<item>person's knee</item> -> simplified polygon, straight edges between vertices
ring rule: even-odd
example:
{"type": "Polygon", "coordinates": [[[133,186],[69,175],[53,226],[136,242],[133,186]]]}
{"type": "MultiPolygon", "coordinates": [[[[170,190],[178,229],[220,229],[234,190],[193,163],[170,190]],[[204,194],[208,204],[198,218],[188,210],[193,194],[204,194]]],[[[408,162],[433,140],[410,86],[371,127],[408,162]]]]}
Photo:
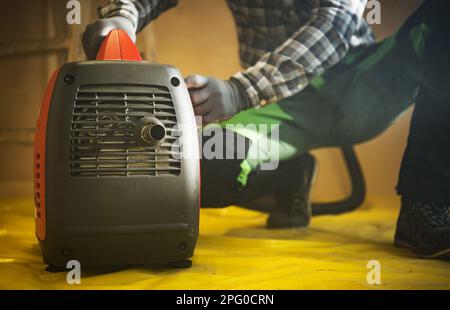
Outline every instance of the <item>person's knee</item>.
{"type": "Polygon", "coordinates": [[[213,126],[207,126],[201,133],[202,156],[201,163],[202,195],[202,207],[209,208],[219,208],[227,206],[231,204],[235,201],[238,194],[239,186],[237,179],[241,171],[241,162],[245,159],[250,145],[250,141],[244,137],[232,131],[227,130],[217,125],[213,126]]]}

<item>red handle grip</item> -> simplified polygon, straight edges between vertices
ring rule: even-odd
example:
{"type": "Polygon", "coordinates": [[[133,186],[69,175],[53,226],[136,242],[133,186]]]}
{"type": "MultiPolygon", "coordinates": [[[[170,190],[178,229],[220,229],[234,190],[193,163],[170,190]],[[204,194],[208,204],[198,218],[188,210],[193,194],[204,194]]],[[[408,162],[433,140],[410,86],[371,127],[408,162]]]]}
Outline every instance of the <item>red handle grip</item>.
{"type": "Polygon", "coordinates": [[[137,47],[130,38],[126,32],[122,30],[116,29],[117,30],[112,30],[104,40],[96,57],[96,60],[109,60],[132,61],[142,61],[142,58],[137,47]]]}

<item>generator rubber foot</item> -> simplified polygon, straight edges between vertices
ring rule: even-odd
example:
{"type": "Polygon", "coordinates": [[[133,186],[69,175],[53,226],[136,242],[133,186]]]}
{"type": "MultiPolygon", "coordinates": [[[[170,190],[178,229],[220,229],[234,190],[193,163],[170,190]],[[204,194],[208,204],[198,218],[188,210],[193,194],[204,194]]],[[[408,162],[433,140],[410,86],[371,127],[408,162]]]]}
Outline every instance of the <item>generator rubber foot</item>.
{"type": "Polygon", "coordinates": [[[58,273],[67,271],[67,269],[65,268],[59,267],[52,265],[48,265],[45,269],[45,271],[52,273],[58,273]]]}
{"type": "Polygon", "coordinates": [[[192,261],[190,260],[186,260],[184,261],[170,262],[168,263],[168,267],[172,268],[183,269],[190,268],[192,265],[192,261]]]}

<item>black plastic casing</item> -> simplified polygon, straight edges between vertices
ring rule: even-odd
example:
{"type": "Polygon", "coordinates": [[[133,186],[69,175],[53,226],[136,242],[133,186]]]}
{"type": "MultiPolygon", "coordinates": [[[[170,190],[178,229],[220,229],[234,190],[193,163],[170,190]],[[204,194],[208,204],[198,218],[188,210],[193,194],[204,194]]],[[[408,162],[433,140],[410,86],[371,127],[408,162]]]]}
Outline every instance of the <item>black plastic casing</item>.
{"type": "Polygon", "coordinates": [[[145,62],[100,61],[65,64],[60,70],[52,96],[48,118],[46,141],[46,160],[45,164],[46,182],[45,192],[46,198],[46,240],[39,240],[45,263],[54,266],[64,268],[69,260],[78,260],[82,267],[146,264],[161,264],[186,261],[192,256],[198,238],[200,181],[197,130],[190,98],[182,77],[178,70],[171,66],[150,64],[145,62]],[[180,139],[181,145],[181,173],[177,176],[148,176],[75,177],[70,174],[69,164],[71,149],[70,132],[71,128],[73,108],[77,91],[80,86],[90,84],[125,84],[138,85],[162,85],[167,87],[170,91],[178,122],[184,126],[180,139]],[[177,83],[170,82],[175,76],[177,83]]]}

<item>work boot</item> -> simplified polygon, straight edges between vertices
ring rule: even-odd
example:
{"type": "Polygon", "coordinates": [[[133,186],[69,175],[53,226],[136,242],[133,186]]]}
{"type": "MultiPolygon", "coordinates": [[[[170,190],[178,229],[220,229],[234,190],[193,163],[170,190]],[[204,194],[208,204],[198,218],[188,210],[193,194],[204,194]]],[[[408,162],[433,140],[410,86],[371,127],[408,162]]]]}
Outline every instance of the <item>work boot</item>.
{"type": "Polygon", "coordinates": [[[312,213],[311,210],[311,193],[313,184],[315,180],[317,164],[315,159],[311,154],[307,153],[299,158],[297,167],[291,171],[293,177],[291,182],[275,192],[275,206],[270,213],[267,223],[267,227],[272,229],[291,228],[299,228],[306,227],[309,225],[312,213]]]}
{"type": "Polygon", "coordinates": [[[272,171],[257,171],[252,174],[249,179],[249,183],[244,191],[240,194],[240,199],[236,204],[240,207],[262,212],[269,213],[269,217],[266,226],[271,229],[303,228],[309,225],[311,217],[311,206],[310,197],[313,183],[315,179],[316,169],[316,160],[311,154],[306,153],[299,157],[279,164],[278,170],[272,171]]]}
{"type": "Polygon", "coordinates": [[[407,248],[417,253],[420,258],[433,258],[450,259],[450,206],[429,203],[413,202],[402,198],[402,204],[400,214],[398,219],[395,237],[395,246],[407,248]]]}

